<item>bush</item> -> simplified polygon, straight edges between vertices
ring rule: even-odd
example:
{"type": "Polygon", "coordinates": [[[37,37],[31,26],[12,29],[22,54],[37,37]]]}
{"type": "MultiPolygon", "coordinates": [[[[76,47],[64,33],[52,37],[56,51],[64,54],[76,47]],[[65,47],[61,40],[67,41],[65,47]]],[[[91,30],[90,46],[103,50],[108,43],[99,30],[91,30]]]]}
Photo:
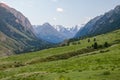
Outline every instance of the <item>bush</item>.
{"type": "Polygon", "coordinates": [[[96,38],[94,38],[94,43],[96,40],[96,38]]]}
{"type": "Polygon", "coordinates": [[[109,47],[109,46],[108,42],[105,42],[104,45],[104,47],[109,47]]]}
{"type": "Polygon", "coordinates": [[[82,70],[78,70],[78,72],[82,72],[82,70]]]}
{"type": "Polygon", "coordinates": [[[76,45],[78,43],[73,42],[72,45],[76,45]]]}
{"type": "Polygon", "coordinates": [[[99,48],[103,48],[103,45],[99,45],[99,48]]]}
{"type": "Polygon", "coordinates": [[[101,50],[100,53],[110,52],[109,51],[111,50],[101,50]]]}
{"type": "Polygon", "coordinates": [[[81,44],[81,42],[78,42],[78,44],[81,44]]]}
{"type": "Polygon", "coordinates": [[[13,62],[15,63],[11,66],[15,67],[19,67],[24,66],[26,65],[20,62],[13,62]]]}
{"type": "Polygon", "coordinates": [[[93,45],[92,45],[94,49],[98,49],[98,45],[96,41],[93,45]]]}
{"type": "Polygon", "coordinates": [[[90,41],[90,39],[88,39],[88,44],[90,41]]]}
{"type": "Polygon", "coordinates": [[[105,71],[104,70],[103,75],[110,75],[110,71],[105,71]]]}

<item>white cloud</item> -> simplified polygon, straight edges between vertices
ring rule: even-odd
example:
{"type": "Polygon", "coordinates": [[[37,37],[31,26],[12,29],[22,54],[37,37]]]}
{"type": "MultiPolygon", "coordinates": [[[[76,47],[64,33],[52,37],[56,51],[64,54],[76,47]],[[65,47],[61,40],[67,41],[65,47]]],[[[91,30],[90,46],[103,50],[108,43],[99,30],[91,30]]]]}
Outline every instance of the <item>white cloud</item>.
{"type": "Polygon", "coordinates": [[[57,8],[56,11],[59,12],[63,12],[64,11],[63,8],[57,8]]]}

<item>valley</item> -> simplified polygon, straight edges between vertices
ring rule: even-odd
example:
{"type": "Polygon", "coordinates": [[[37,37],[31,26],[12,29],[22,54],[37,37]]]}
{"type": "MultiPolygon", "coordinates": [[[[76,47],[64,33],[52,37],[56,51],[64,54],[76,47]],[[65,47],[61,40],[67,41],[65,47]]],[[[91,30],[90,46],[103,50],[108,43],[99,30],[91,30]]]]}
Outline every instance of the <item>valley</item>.
{"type": "MultiPolygon", "coordinates": [[[[65,24],[67,23],[65,18],[61,20],[61,14],[64,14],[68,12],[63,9],[64,8],[57,8],[55,13],[53,12],[58,18],[58,19],[54,17],[53,20],[49,19],[51,16],[47,17],[47,22],[39,25],[34,25],[20,12],[4,3],[0,3],[0,80],[120,80],[120,5],[119,5],[107,12],[99,16],[97,16],[91,19],[86,23],[86,19],[84,22],[86,24],[77,25],[79,24],[72,26],[74,27],[67,27],[63,25],[56,25],[51,24],[51,23],[56,22],[56,24],[59,20],[65,24]],[[59,12],[59,16],[57,16],[58,14],[59,12]],[[50,24],[49,21],[51,22],[50,24]]],[[[77,13],[76,13],[72,19],[66,20],[71,22],[68,23],[74,22],[74,18],[77,13]]],[[[47,11],[46,13],[41,11],[41,14],[47,14],[47,11]]],[[[31,8],[35,6],[36,5],[32,6],[29,6],[31,12],[31,8]]],[[[36,15],[31,15],[35,17],[36,18],[37,13],[33,13],[36,14],[36,15]]],[[[63,16],[68,18],[68,14],[63,16]]],[[[46,18],[46,17],[42,16],[39,18],[46,18]]],[[[38,8],[34,9],[39,12],[38,8]]],[[[55,0],[54,3],[58,2],[59,1],[55,0]]],[[[77,22],[78,18],[78,16],[76,20],[77,22]]],[[[47,10],[50,12],[52,11],[47,10]]],[[[25,7],[26,9],[26,4],[25,7]]]]}
{"type": "MultiPolygon", "coordinates": [[[[88,38],[82,40],[80,40],[81,44],[72,45],[72,43],[71,42],[69,46],[54,48],[53,48],[36,52],[18,55],[16,55],[8,57],[4,57],[0,59],[0,61],[3,63],[0,63],[0,71],[1,75],[0,76],[1,80],[12,80],[10,79],[17,80],[40,80],[38,79],[47,80],[79,80],[102,80],[100,79],[108,80],[106,79],[113,80],[119,80],[120,74],[119,76],[120,70],[120,64],[119,66],[120,58],[120,41],[119,43],[120,37],[120,30],[118,30],[113,32],[97,36],[96,35],[97,42],[99,45],[102,44],[107,41],[107,42],[112,45],[110,46],[109,47],[96,50],[89,51],[84,53],[85,54],[78,54],[64,59],[64,57],[63,55],[67,53],[67,55],[71,54],[71,52],[75,54],[77,50],[81,50],[87,47],[88,46],[90,46],[95,42],[93,41],[94,37],[89,38],[92,41],[88,43],[88,38]],[[45,59],[49,59],[45,61],[44,59],[45,59]],[[62,58],[59,57],[63,56],[62,57],[62,58]],[[42,60],[43,58],[43,61],[40,60],[42,60]]],[[[79,41],[75,41],[76,44],[79,41]]]]}

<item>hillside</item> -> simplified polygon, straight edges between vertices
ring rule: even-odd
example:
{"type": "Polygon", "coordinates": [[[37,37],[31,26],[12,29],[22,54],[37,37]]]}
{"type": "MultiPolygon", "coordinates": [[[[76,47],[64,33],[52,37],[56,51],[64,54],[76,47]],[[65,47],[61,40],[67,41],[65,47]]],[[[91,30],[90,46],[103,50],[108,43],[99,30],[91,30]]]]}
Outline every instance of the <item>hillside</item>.
{"type": "Polygon", "coordinates": [[[54,48],[44,50],[27,54],[15,55],[7,57],[0,58],[0,79],[3,80],[48,80],[119,80],[120,78],[120,53],[120,30],[118,30],[113,32],[112,32],[93,37],[80,40],[73,42],[70,43],[69,46],[66,46],[54,48]],[[96,42],[98,45],[98,47],[96,49],[91,46],[96,42]],[[107,43],[108,45],[104,44],[107,43]]]}
{"type": "Polygon", "coordinates": [[[117,6],[113,9],[107,12],[103,15],[98,16],[89,21],[84,27],[85,28],[83,28],[79,31],[78,32],[75,36],[76,38],[80,37],[93,36],[106,33],[109,32],[119,29],[120,29],[120,22],[119,24],[120,18],[120,5],[117,6]]]}
{"type": "Polygon", "coordinates": [[[0,56],[10,55],[14,53],[18,53],[32,51],[39,49],[43,49],[44,48],[47,43],[48,45],[48,43],[40,39],[37,39],[35,35],[33,34],[33,30],[30,22],[29,21],[23,14],[16,10],[3,3],[0,3],[0,50],[1,48],[0,52],[0,56]]]}

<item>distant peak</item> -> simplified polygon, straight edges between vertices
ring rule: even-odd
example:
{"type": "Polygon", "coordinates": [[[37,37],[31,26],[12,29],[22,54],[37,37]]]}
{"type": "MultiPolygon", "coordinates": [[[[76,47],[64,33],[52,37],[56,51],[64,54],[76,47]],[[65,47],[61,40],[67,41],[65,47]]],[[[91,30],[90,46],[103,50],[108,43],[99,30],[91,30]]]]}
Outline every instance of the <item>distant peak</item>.
{"type": "Polygon", "coordinates": [[[46,26],[52,26],[47,22],[42,25],[46,26]]]}
{"type": "Polygon", "coordinates": [[[9,7],[8,5],[4,3],[0,3],[1,8],[2,7],[6,7],[4,8],[9,7]]]}
{"type": "Polygon", "coordinates": [[[117,5],[114,10],[115,10],[116,13],[119,13],[120,11],[120,5],[117,5]]]}
{"type": "Polygon", "coordinates": [[[114,8],[120,8],[120,5],[118,5],[114,8]]]}
{"type": "Polygon", "coordinates": [[[120,5],[117,5],[115,8],[115,10],[120,10],[120,5]]]}

